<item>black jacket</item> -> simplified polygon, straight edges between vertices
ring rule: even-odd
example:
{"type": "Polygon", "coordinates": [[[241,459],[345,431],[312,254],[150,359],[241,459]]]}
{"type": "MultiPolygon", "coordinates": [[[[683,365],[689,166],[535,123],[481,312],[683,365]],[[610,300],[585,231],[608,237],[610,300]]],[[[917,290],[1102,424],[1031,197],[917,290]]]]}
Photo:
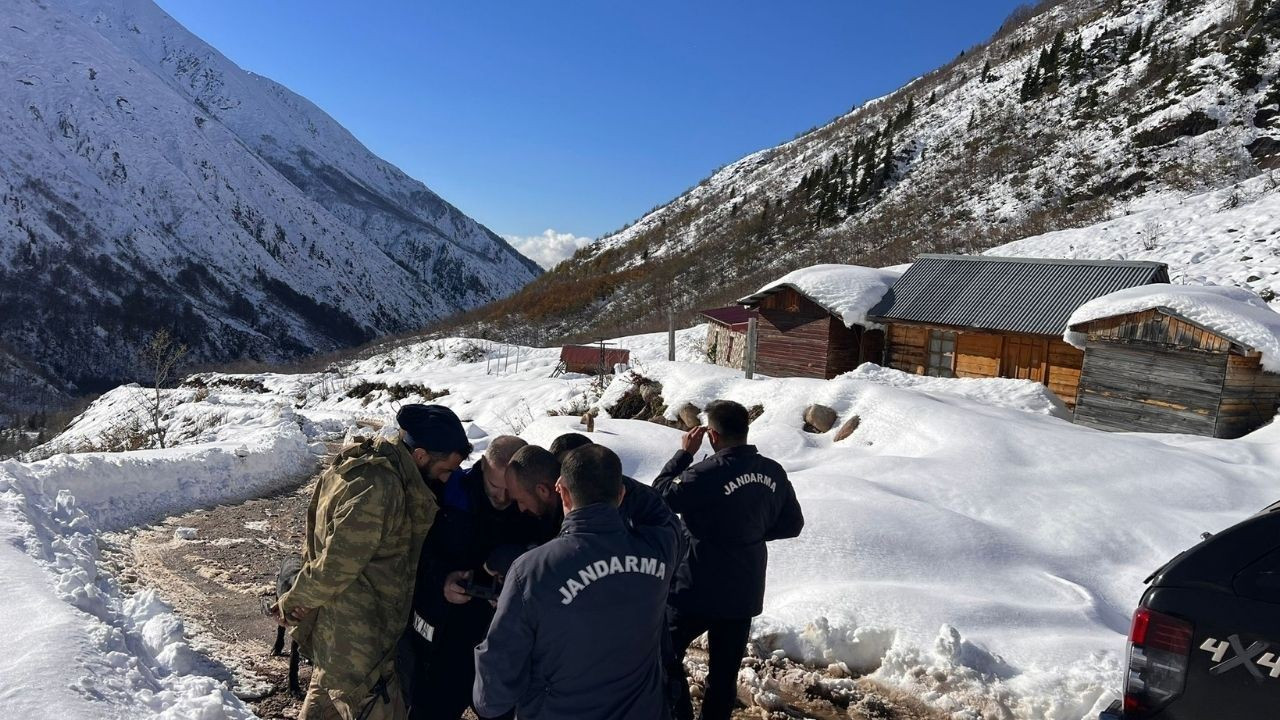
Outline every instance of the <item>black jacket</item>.
{"type": "Polygon", "coordinates": [[[665,630],[665,603],[676,558],[677,537],[672,526],[627,527],[617,510],[603,503],[575,510],[565,517],[559,537],[522,555],[510,568],[487,639],[476,650],[476,678],[472,697],[478,714],[495,717],[515,708],[520,720],[659,720],[668,716],[664,692],[660,639],[665,630]]]}
{"type": "Polygon", "coordinates": [[[487,600],[475,599],[463,605],[450,604],[443,596],[443,586],[448,573],[460,570],[472,570],[477,577],[484,576],[483,566],[495,549],[503,546],[527,544],[539,540],[540,531],[535,519],[524,514],[513,504],[502,510],[493,507],[485,494],[482,463],[478,462],[469,469],[456,471],[443,487],[437,487],[440,509],[424,544],[420,559],[414,595],[414,614],[409,633],[431,634],[439,630],[464,635],[465,642],[474,645],[483,639],[494,610],[487,600]]]}
{"type": "Polygon", "coordinates": [[[679,611],[715,618],[751,618],[762,612],[767,558],[766,541],[796,537],[804,526],[803,514],[784,470],[778,463],[760,454],[754,446],[745,445],[724,449],[690,468],[694,457],[681,449],[665,466],[653,486],[673,510],[681,514],[691,539],[688,557],[676,572],[670,603],[679,611]]]}

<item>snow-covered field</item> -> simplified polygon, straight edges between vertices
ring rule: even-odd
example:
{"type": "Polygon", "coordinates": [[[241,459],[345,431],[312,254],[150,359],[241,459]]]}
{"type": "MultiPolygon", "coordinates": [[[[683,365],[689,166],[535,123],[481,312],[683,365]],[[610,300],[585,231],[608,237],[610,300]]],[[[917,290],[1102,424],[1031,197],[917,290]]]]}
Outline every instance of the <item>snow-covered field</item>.
{"type": "MultiPolygon", "coordinates": [[[[754,626],[757,640],[802,661],[838,663],[917,693],[959,718],[998,717],[1073,720],[1088,717],[1116,695],[1128,620],[1149,571],[1208,532],[1222,529],[1277,499],[1273,471],[1280,459],[1280,432],[1268,427],[1240,441],[1137,434],[1108,434],[1069,424],[1061,405],[1040,385],[1014,380],[941,380],[866,366],[834,380],[743,378],[739,372],[704,363],[701,326],[678,333],[678,362],[666,362],[666,334],[620,339],[633,352],[635,372],[661,383],[668,410],[724,397],[765,408],[752,427],[752,441],[787,467],[807,515],[802,536],[773,545],[765,615],[754,626]],[[802,410],[815,401],[861,423],[846,440],[802,431],[802,410]]],[[[167,394],[171,449],[59,455],[39,463],[0,463],[0,569],[8,580],[0,594],[0,618],[19,631],[0,636],[0,693],[29,717],[246,717],[247,710],[182,639],[181,625],[156,597],[122,599],[112,580],[97,574],[95,534],[184,509],[259,494],[312,470],[320,446],[358,427],[388,421],[400,403],[419,401],[428,388],[465,420],[479,452],[496,435],[516,431],[535,443],[581,428],[577,416],[588,406],[608,407],[632,382],[625,374],[603,388],[582,375],[551,376],[558,350],[505,347],[479,341],[447,339],[412,344],[319,375],[207,375],[167,394]]],[[[619,451],[626,473],[649,481],[678,445],[679,431],[657,424],[600,415],[594,439],[619,451]]],[[[121,388],[103,397],[45,452],[93,446],[136,407],[137,388],[121,388]]]]}
{"type": "Polygon", "coordinates": [[[1164,262],[1169,265],[1170,277],[1173,283],[1242,287],[1256,293],[1278,308],[1280,291],[1280,203],[1279,180],[1272,174],[1259,176],[1230,187],[1188,196],[1169,193],[1145,198],[1113,219],[1083,228],[1051,232],[993,248],[985,254],[1005,256],[1103,259],[1164,262]]]}

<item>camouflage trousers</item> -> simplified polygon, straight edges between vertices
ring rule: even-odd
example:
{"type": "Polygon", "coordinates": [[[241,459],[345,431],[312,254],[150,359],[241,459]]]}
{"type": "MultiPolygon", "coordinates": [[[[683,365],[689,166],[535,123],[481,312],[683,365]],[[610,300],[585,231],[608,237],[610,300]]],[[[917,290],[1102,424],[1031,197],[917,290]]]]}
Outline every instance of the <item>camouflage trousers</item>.
{"type": "Polygon", "coordinates": [[[385,696],[378,694],[366,696],[360,704],[352,704],[347,700],[334,698],[312,678],[298,720],[407,720],[408,715],[401,688],[397,677],[393,675],[385,687],[385,696]]]}

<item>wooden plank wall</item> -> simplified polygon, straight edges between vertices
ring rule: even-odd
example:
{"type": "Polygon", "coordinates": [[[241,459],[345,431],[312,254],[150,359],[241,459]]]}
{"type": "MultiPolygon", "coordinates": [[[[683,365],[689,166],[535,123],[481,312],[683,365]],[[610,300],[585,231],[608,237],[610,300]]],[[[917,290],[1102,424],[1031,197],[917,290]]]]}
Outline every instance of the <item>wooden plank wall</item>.
{"type": "Polygon", "coordinates": [[[1000,373],[1003,339],[1000,335],[985,333],[966,333],[958,334],[956,349],[955,375],[959,377],[978,378],[990,378],[999,377],[1000,373]]]}
{"type": "Polygon", "coordinates": [[[928,330],[920,327],[900,324],[892,324],[888,326],[887,339],[888,344],[887,361],[889,367],[905,372],[922,375],[926,373],[927,363],[928,330]]]}
{"type": "Polygon", "coordinates": [[[775,377],[806,377],[825,378],[827,375],[832,316],[828,311],[792,289],[786,288],[764,298],[758,307],[759,314],[756,362],[756,369],[759,373],[775,377]]]}
{"type": "Polygon", "coordinates": [[[828,353],[827,360],[826,377],[832,378],[856,368],[860,363],[861,327],[852,329],[844,325],[843,322],[832,316],[829,324],[828,353]]]}
{"type": "MultiPolygon", "coordinates": [[[[1058,339],[1047,339],[1040,336],[974,331],[970,332],[958,331],[955,367],[956,377],[983,378],[1008,377],[1011,369],[1004,367],[1002,362],[1007,338],[1042,343],[1047,351],[1042,371],[1047,373],[1047,386],[1070,408],[1075,406],[1081,371],[1084,360],[1084,352],[1058,339]]],[[[889,367],[915,374],[926,374],[928,358],[928,327],[899,324],[890,324],[887,335],[888,346],[887,359],[889,367]]]]}
{"type": "Polygon", "coordinates": [[[1263,372],[1259,356],[1243,356],[1234,354],[1229,356],[1219,412],[1216,433],[1218,437],[1233,438],[1242,436],[1271,421],[1275,416],[1280,399],[1280,375],[1263,372]]]}
{"type": "Polygon", "coordinates": [[[1084,325],[1082,329],[1094,340],[1135,342],[1172,345],[1184,348],[1192,348],[1210,352],[1228,353],[1231,349],[1231,340],[1154,309],[1142,312],[1105,318],[1084,325]]]}
{"type": "Polygon", "coordinates": [[[1048,348],[1048,386],[1070,409],[1075,407],[1085,355],[1084,351],[1073,346],[1060,339],[1051,339],[1048,348]]]}
{"type": "Polygon", "coordinates": [[[1103,429],[1160,432],[1180,432],[1212,436],[1215,430],[1219,402],[1227,370],[1227,354],[1202,352],[1150,345],[1131,345],[1090,340],[1085,354],[1075,418],[1077,423],[1103,429]]]}

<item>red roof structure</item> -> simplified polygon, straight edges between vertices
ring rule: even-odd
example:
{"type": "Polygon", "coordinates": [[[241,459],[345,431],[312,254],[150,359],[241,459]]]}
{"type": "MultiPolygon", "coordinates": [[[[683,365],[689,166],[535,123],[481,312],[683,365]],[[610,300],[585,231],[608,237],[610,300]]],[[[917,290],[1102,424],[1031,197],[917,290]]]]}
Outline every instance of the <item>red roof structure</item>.
{"type": "Polygon", "coordinates": [[[746,332],[749,320],[757,315],[757,311],[752,308],[746,308],[739,306],[730,306],[719,308],[709,309],[700,311],[701,315],[716,323],[727,327],[734,331],[746,332]]]}
{"type": "Polygon", "coordinates": [[[560,361],[564,372],[570,372],[588,374],[596,374],[603,368],[605,372],[611,372],[614,365],[619,364],[629,364],[630,351],[626,349],[606,348],[602,349],[598,346],[589,346],[567,345],[561,348],[560,361]]]}

